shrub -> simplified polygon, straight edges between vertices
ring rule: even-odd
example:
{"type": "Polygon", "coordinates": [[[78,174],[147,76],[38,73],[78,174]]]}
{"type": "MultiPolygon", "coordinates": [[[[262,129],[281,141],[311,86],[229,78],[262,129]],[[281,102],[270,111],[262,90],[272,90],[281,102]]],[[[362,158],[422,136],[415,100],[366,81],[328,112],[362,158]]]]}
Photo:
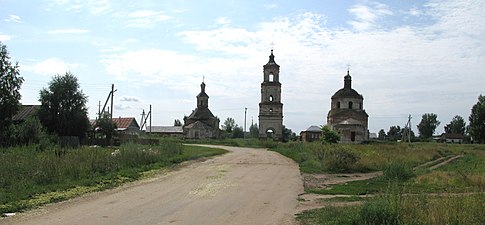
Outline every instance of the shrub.
{"type": "Polygon", "coordinates": [[[378,199],[380,200],[366,202],[362,208],[359,213],[359,221],[355,224],[384,225],[393,225],[398,224],[399,218],[398,214],[385,199],[378,199]]]}
{"type": "Polygon", "coordinates": [[[353,152],[345,148],[339,146],[335,146],[335,148],[329,151],[326,155],[323,162],[326,167],[329,171],[336,172],[347,172],[351,171],[355,164],[359,159],[359,158],[356,153],[353,152]]]}
{"type": "Polygon", "coordinates": [[[386,179],[390,180],[405,181],[409,179],[414,176],[414,173],[412,167],[404,163],[398,161],[394,161],[383,169],[383,174],[386,179]]]}

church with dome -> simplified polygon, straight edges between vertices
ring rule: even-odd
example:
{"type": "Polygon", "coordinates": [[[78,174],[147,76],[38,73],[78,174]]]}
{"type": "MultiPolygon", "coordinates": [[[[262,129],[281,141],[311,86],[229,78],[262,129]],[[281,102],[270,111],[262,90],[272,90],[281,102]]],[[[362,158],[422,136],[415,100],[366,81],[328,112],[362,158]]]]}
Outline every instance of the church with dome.
{"type": "Polygon", "coordinates": [[[327,119],[327,125],[333,130],[339,133],[341,137],[341,143],[360,143],[369,139],[368,122],[368,115],[364,109],[363,103],[364,97],[352,88],[352,79],[348,70],[347,74],[344,78],[344,87],[336,92],[331,98],[331,109],[328,114],[327,119]]]}

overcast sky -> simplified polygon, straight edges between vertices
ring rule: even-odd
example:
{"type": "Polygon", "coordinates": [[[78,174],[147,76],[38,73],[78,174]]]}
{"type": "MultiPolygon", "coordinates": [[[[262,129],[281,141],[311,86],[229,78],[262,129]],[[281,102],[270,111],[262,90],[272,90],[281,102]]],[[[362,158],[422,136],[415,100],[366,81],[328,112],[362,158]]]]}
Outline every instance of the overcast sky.
{"type": "Polygon", "coordinates": [[[436,133],[443,133],[443,128],[456,114],[464,117],[467,123],[471,108],[481,94],[485,94],[485,0],[379,1],[302,0],[298,1],[214,1],[168,0],[164,1],[56,0],[34,1],[0,0],[0,41],[6,45],[13,60],[19,62],[21,75],[25,80],[21,90],[23,104],[38,104],[39,90],[47,85],[54,75],[70,71],[79,78],[81,88],[88,97],[89,116],[95,119],[99,101],[104,102],[113,83],[116,87],[114,116],[135,117],[140,123],[141,111],[153,107],[153,125],[172,125],[175,119],[182,119],[196,107],[196,96],[200,91],[200,84],[204,75],[211,111],[223,121],[228,117],[234,118],[241,127],[244,123],[244,107],[248,109],[247,114],[248,128],[252,119],[257,124],[260,95],[260,85],[263,79],[263,65],[267,63],[271,48],[274,48],[275,60],[279,65],[285,125],[297,133],[312,125],[325,125],[331,96],[343,86],[343,79],[349,64],[354,88],[364,96],[364,107],[369,115],[369,130],[376,133],[382,128],[387,131],[391,125],[405,126],[408,113],[413,117],[412,123],[414,132],[423,113],[436,113],[441,124],[436,133]]]}

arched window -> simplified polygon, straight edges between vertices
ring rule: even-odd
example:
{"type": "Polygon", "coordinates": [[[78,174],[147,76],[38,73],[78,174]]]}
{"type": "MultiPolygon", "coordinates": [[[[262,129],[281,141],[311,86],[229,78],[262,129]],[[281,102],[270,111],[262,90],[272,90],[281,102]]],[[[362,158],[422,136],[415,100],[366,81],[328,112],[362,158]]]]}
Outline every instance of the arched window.
{"type": "Polygon", "coordinates": [[[273,102],[273,96],[271,94],[269,97],[269,101],[272,102],[273,102]]]}
{"type": "Polygon", "coordinates": [[[274,82],[274,75],[275,74],[271,73],[269,75],[269,82],[274,82]]]}
{"type": "Polygon", "coordinates": [[[353,107],[353,102],[350,101],[349,104],[349,109],[352,109],[353,107]]]}
{"type": "Polygon", "coordinates": [[[359,109],[363,110],[361,109],[363,109],[362,104],[363,103],[359,103],[359,109]]]}
{"type": "Polygon", "coordinates": [[[270,107],[269,112],[273,112],[273,109],[271,108],[270,107]]]}
{"type": "Polygon", "coordinates": [[[337,109],[340,109],[341,105],[340,107],[340,102],[337,102],[337,109]]]}

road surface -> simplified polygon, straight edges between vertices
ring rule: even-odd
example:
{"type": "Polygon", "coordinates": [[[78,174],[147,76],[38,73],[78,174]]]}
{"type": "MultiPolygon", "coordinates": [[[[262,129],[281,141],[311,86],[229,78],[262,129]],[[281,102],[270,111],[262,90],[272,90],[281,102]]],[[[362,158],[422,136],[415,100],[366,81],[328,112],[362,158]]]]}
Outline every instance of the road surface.
{"type": "Polygon", "coordinates": [[[298,194],[303,193],[302,179],[297,164],[291,160],[275,152],[258,149],[231,147],[220,147],[230,151],[230,153],[203,161],[199,161],[188,163],[180,169],[161,174],[151,179],[133,183],[111,190],[92,194],[65,202],[50,205],[8,218],[0,220],[0,224],[92,224],[125,224],[129,225],[156,224],[189,224],[198,225],[209,224],[213,225],[240,224],[256,225],[272,224],[276,225],[295,224],[294,214],[298,205],[298,194]]]}

